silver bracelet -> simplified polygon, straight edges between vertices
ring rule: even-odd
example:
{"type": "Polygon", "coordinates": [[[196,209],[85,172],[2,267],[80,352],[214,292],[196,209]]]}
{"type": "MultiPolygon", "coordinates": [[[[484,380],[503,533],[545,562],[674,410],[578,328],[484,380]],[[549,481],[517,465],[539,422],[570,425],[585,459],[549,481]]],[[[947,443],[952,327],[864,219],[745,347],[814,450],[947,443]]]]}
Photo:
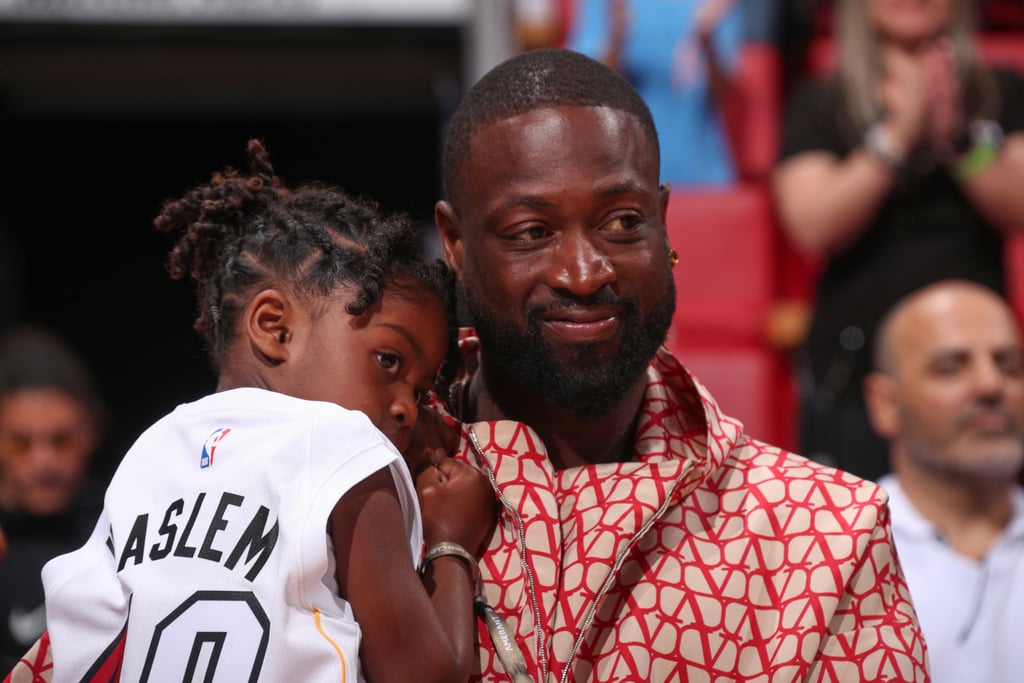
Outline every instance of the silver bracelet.
{"type": "Polygon", "coordinates": [[[903,165],[906,159],[906,151],[893,137],[890,131],[882,123],[875,123],[868,128],[863,137],[863,144],[866,150],[870,155],[884,163],[893,170],[899,170],[903,165]]]}
{"type": "Polygon", "coordinates": [[[427,564],[441,556],[455,556],[465,561],[468,564],[475,582],[478,571],[475,557],[459,544],[452,542],[440,542],[427,549],[423,557],[422,568],[425,569],[427,564]]]}

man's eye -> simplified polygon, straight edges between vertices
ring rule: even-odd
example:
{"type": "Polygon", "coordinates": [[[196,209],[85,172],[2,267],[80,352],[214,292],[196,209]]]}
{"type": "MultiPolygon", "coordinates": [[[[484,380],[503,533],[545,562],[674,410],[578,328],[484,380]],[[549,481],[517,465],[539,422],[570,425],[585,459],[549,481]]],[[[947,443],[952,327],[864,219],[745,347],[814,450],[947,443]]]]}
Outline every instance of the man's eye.
{"type": "Polygon", "coordinates": [[[1017,351],[1005,352],[997,353],[995,359],[996,364],[1005,375],[1009,377],[1020,377],[1024,372],[1024,355],[1017,351]]]}
{"type": "Polygon", "coordinates": [[[376,357],[381,367],[387,370],[395,369],[399,364],[402,359],[396,354],[388,352],[377,352],[376,357]]]}
{"type": "Polygon", "coordinates": [[[509,240],[520,242],[529,242],[542,239],[548,235],[548,232],[546,228],[542,226],[532,226],[514,233],[509,236],[509,240]]]}
{"type": "Polygon", "coordinates": [[[53,435],[52,438],[52,447],[57,450],[66,450],[74,444],[76,437],[74,433],[64,431],[53,435]]]}
{"type": "Polygon", "coordinates": [[[31,438],[14,435],[5,435],[0,440],[0,447],[11,456],[22,456],[28,453],[31,449],[31,438]]]}
{"type": "Polygon", "coordinates": [[[638,226],[642,224],[643,220],[640,216],[629,214],[617,216],[606,223],[602,229],[609,232],[623,232],[635,230],[638,226]]]}

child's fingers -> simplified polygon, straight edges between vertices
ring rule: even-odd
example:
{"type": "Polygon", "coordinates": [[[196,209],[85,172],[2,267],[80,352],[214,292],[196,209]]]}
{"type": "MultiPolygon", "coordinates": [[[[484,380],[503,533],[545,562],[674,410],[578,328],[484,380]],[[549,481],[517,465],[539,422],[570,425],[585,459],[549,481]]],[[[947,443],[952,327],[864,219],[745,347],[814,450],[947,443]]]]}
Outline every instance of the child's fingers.
{"type": "Polygon", "coordinates": [[[441,459],[441,463],[423,463],[417,470],[415,474],[415,483],[417,491],[422,494],[437,490],[447,484],[449,477],[446,469],[443,469],[441,465],[452,460],[446,457],[441,459]]]}

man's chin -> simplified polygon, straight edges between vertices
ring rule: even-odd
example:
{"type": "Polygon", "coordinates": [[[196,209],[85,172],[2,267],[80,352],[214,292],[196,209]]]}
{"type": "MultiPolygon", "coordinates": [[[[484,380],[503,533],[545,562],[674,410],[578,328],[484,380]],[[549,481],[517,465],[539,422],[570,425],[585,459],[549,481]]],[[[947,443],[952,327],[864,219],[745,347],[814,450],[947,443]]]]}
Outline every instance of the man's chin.
{"type": "Polygon", "coordinates": [[[585,367],[606,365],[612,362],[622,354],[625,343],[621,335],[614,335],[598,341],[574,342],[563,339],[554,335],[541,333],[540,337],[543,341],[548,356],[565,366],[576,367],[581,365],[585,367]]]}
{"type": "Polygon", "coordinates": [[[620,358],[622,351],[622,343],[617,339],[596,343],[574,344],[561,343],[557,344],[548,343],[548,356],[563,367],[572,368],[589,373],[596,372],[600,373],[620,358]]]}
{"type": "Polygon", "coordinates": [[[997,436],[993,435],[976,435],[964,449],[968,455],[960,469],[963,473],[988,479],[1000,480],[1018,476],[1024,466],[1024,449],[1019,436],[1013,437],[1002,434],[997,436]]]}
{"type": "Polygon", "coordinates": [[[55,515],[61,513],[71,504],[71,500],[67,492],[61,491],[62,492],[44,493],[28,497],[25,501],[23,508],[26,512],[35,516],[44,517],[55,515]]]}

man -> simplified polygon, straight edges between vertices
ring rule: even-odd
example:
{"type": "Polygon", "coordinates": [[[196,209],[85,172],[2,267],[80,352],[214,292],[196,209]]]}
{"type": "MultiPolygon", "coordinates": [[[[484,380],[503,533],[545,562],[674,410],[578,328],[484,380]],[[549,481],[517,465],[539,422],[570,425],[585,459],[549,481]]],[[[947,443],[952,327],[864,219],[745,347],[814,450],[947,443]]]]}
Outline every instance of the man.
{"type": "Polygon", "coordinates": [[[901,559],[929,647],[934,682],[975,681],[1002,683],[1021,681],[1024,659],[1020,638],[1024,630],[1024,492],[1017,482],[1024,463],[1024,357],[1018,325],[1010,306],[992,290],[971,282],[952,280],[933,284],[902,299],[885,318],[877,336],[874,371],[865,379],[865,394],[873,427],[889,443],[892,473],[879,481],[891,496],[892,524],[901,559]]]}
{"type": "Polygon", "coordinates": [[[103,436],[104,408],[89,373],[75,351],[48,331],[33,327],[16,328],[0,337],[0,526],[8,541],[7,557],[0,566],[0,665],[5,673],[43,632],[46,623],[40,570],[49,559],[79,547],[90,534],[102,502],[102,487],[88,477],[89,466],[103,436]]]}
{"type": "Polygon", "coordinates": [[[590,58],[565,50],[536,50],[513,57],[484,76],[466,95],[449,124],[444,151],[445,199],[434,210],[446,260],[454,267],[471,327],[463,340],[468,369],[451,391],[451,411],[465,423],[458,454],[488,471],[504,510],[480,565],[488,635],[482,637],[478,681],[588,681],[927,681],[925,646],[892,545],[885,494],[878,486],[746,437],[739,422],[723,415],[705,389],[662,346],[675,304],[671,270],[675,260],[664,226],[670,187],[660,184],[657,134],[645,104],[622,78],[590,58]]]}

